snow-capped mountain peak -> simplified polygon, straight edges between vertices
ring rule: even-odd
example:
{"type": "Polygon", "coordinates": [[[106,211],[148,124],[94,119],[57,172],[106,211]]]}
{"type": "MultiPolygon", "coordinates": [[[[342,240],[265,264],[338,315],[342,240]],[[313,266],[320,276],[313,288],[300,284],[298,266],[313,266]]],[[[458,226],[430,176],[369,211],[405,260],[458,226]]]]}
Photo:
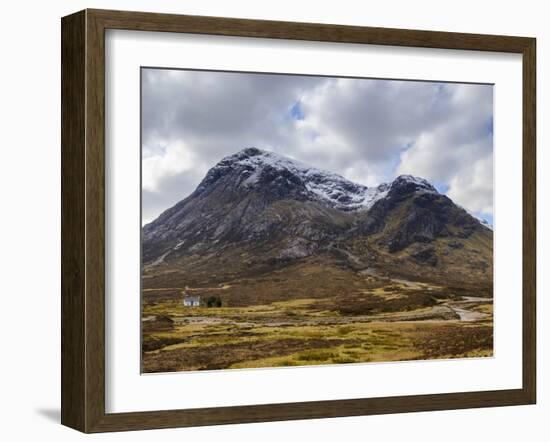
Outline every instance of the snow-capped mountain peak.
{"type": "MultiPolygon", "coordinates": [[[[402,267],[404,256],[408,256],[415,273],[422,266],[430,276],[438,267],[446,278],[450,273],[447,258],[448,254],[459,256],[469,251],[465,243],[475,244],[479,250],[486,246],[492,233],[478,221],[423,179],[407,175],[400,176],[388,184],[371,187],[355,183],[337,174],[321,170],[283,156],[253,148],[248,148],[227,157],[211,168],[195,191],[161,214],[157,219],[142,228],[142,259],[148,266],[177,265],[181,267],[210,272],[212,257],[222,257],[215,267],[215,272],[232,262],[245,272],[256,262],[261,270],[267,265],[284,265],[309,257],[349,262],[354,269],[357,265],[356,254],[362,252],[361,265],[378,263],[376,256],[385,256],[390,264],[402,267]]],[[[469,259],[468,278],[474,273],[481,279],[491,272],[488,264],[477,262],[477,255],[469,259]]]]}
{"type": "Polygon", "coordinates": [[[272,152],[250,147],[224,158],[210,170],[198,189],[203,189],[220,177],[231,171],[240,170],[240,181],[239,185],[245,188],[251,188],[259,183],[262,177],[267,173],[271,174],[281,172],[288,180],[291,176],[302,184],[309,196],[328,204],[337,209],[346,211],[367,210],[378,200],[385,197],[391,186],[390,184],[384,184],[374,187],[369,187],[351,181],[335,173],[315,168],[290,158],[272,152]]]}

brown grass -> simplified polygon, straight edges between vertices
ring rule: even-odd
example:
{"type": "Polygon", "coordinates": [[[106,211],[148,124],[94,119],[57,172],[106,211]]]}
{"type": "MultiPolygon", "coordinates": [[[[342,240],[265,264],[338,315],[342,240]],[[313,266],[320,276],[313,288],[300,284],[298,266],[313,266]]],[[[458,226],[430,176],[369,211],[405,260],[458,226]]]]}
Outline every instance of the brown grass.
{"type": "Polygon", "coordinates": [[[383,276],[361,273],[342,268],[302,264],[260,275],[243,277],[206,286],[192,286],[193,294],[206,297],[211,294],[222,298],[222,308],[189,308],[182,305],[182,293],[190,283],[184,280],[173,281],[165,287],[151,287],[147,281],[142,300],[142,338],[143,372],[149,372],[313,365],[481,356],[491,356],[493,343],[491,286],[464,287],[458,286],[447,287],[426,282],[410,284],[383,276]],[[487,313],[489,317],[477,323],[461,323],[445,303],[450,300],[459,301],[464,296],[487,297],[489,302],[466,304],[461,307],[487,313]]]}

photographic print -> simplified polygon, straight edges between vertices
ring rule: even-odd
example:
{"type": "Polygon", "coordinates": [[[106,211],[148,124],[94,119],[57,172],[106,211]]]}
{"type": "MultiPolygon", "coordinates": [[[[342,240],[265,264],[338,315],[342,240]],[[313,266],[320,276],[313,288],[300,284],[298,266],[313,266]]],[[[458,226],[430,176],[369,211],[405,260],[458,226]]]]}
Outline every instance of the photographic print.
{"type": "Polygon", "coordinates": [[[493,356],[493,84],[483,84],[155,68],[141,68],[141,295],[142,373],[146,373],[485,357],[493,356]]]}

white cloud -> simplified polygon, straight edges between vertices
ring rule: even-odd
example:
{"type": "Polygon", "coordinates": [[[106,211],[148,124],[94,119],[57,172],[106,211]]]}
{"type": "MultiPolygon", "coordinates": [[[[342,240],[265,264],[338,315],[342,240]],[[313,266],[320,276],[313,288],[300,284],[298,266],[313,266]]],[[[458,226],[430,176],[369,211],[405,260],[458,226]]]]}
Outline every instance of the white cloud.
{"type": "Polygon", "coordinates": [[[472,212],[478,212],[484,214],[493,215],[493,159],[491,154],[483,158],[478,160],[473,163],[471,167],[452,177],[447,195],[458,204],[469,209],[472,212]]]}
{"type": "Polygon", "coordinates": [[[410,173],[424,177],[448,188],[448,195],[470,211],[492,214],[492,86],[486,86],[403,81],[393,81],[259,74],[162,70],[145,69],[143,77],[143,103],[142,107],[144,218],[150,219],[192,192],[208,169],[223,157],[249,146],[272,150],[312,165],[339,173],[354,181],[372,185],[391,180],[401,173],[410,173]],[[292,108],[300,110],[292,117],[292,108]]]}
{"type": "Polygon", "coordinates": [[[422,130],[410,148],[401,154],[400,163],[397,169],[398,173],[407,173],[421,176],[431,181],[446,185],[449,189],[447,195],[472,212],[481,212],[488,215],[493,214],[493,139],[491,130],[492,120],[492,88],[488,86],[472,85],[455,85],[449,87],[450,97],[448,101],[447,117],[435,127],[430,130],[422,130]]]}
{"type": "Polygon", "coordinates": [[[143,150],[150,153],[142,158],[142,189],[151,192],[158,192],[162,190],[162,184],[164,180],[183,173],[188,173],[192,170],[198,170],[207,171],[193,150],[188,147],[183,141],[172,141],[163,149],[155,152],[145,146],[143,150]]]}

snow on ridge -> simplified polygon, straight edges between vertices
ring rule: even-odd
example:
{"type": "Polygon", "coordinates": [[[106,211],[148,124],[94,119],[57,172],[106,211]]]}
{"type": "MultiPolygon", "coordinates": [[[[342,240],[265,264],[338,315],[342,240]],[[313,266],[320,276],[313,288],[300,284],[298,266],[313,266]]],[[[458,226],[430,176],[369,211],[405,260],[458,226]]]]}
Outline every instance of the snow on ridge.
{"type": "Polygon", "coordinates": [[[351,181],[336,173],[312,167],[297,160],[273,152],[251,147],[241,150],[234,154],[225,157],[210,170],[198,189],[202,189],[220,176],[231,170],[241,167],[247,171],[240,183],[242,187],[252,187],[259,181],[265,168],[271,168],[281,171],[287,171],[300,178],[311,195],[318,200],[329,204],[334,208],[345,211],[353,211],[368,210],[379,200],[385,198],[390,190],[396,186],[413,184],[416,192],[439,193],[426,179],[409,175],[399,175],[393,182],[381,184],[375,187],[369,187],[351,181]]]}
{"type": "Polygon", "coordinates": [[[390,188],[390,184],[382,184],[376,187],[369,187],[351,181],[335,173],[311,167],[301,162],[275,153],[255,148],[247,148],[225,158],[215,167],[224,168],[237,165],[252,167],[255,171],[240,184],[249,187],[257,183],[260,178],[262,170],[267,166],[271,167],[277,170],[287,170],[299,177],[304,183],[307,190],[320,200],[330,203],[334,207],[341,210],[367,210],[377,201],[386,196],[390,188]]]}
{"type": "Polygon", "coordinates": [[[395,186],[405,184],[413,184],[417,190],[423,191],[429,193],[440,193],[436,189],[430,182],[423,178],[417,177],[412,175],[408,175],[404,174],[406,175],[401,175],[396,178],[390,185],[395,186]]]}
{"type": "Polygon", "coordinates": [[[408,174],[404,174],[397,177],[396,180],[401,180],[407,182],[409,182],[422,185],[424,186],[433,187],[426,179],[408,174]]]}

